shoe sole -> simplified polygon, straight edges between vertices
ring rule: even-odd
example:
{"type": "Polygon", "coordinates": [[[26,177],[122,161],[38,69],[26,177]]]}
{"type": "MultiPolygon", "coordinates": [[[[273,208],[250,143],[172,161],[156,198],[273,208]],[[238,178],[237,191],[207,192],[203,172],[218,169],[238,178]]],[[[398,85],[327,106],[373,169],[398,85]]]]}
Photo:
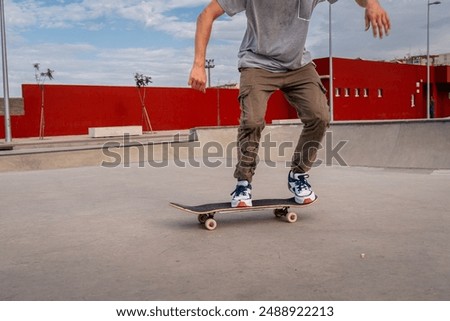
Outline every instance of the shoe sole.
{"type": "Polygon", "coordinates": [[[234,201],[231,202],[231,207],[234,208],[251,207],[252,207],[252,201],[250,200],[245,200],[247,201],[241,200],[237,203],[232,202],[234,201]]]}
{"type": "Polygon", "coordinates": [[[295,196],[295,202],[301,205],[311,204],[312,203],[317,199],[317,196],[313,193],[307,197],[301,198],[300,198],[297,196],[295,196]]]}

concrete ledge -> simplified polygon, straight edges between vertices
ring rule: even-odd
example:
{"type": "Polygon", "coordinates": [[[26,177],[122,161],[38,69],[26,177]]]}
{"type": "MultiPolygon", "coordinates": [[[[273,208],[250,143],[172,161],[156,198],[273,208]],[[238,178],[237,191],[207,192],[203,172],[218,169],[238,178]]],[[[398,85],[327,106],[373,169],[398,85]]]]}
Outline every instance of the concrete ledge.
{"type": "Polygon", "coordinates": [[[117,126],[115,127],[99,127],[89,128],[89,137],[93,138],[110,137],[124,136],[126,134],[131,135],[129,136],[143,135],[142,126],[117,126]]]}
{"type": "MultiPolygon", "coordinates": [[[[161,132],[157,134],[136,136],[124,138],[124,131],[120,132],[118,138],[91,138],[86,135],[82,137],[57,137],[44,140],[32,139],[19,140],[14,141],[14,150],[0,150],[0,172],[5,171],[30,170],[87,166],[97,166],[104,161],[111,163],[157,163],[161,160],[178,160],[210,158],[235,159],[237,151],[236,144],[237,126],[226,127],[204,127],[181,131],[161,132]]],[[[319,151],[318,160],[323,165],[341,165],[366,167],[405,168],[441,171],[436,173],[447,173],[450,168],[450,141],[447,136],[450,131],[450,120],[419,121],[361,122],[333,123],[322,144],[323,148],[319,151]]],[[[260,160],[270,163],[279,162],[289,162],[302,129],[302,124],[267,125],[263,133],[259,156],[260,160]]]]}
{"type": "Polygon", "coordinates": [[[273,120],[272,123],[274,125],[291,125],[291,124],[295,125],[302,124],[301,120],[299,119],[280,119],[276,120],[273,120]]]}
{"type": "Polygon", "coordinates": [[[86,135],[78,136],[49,137],[44,140],[36,138],[18,139],[12,144],[13,150],[0,150],[0,172],[39,170],[91,166],[100,166],[104,163],[110,166],[114,163],[118,166],[123,163],[150,163],[160,165],[171,159],[188,159],[189,147],[190,140],[188,130],[165,131],[126,138],[122,137],[110,138],[91,138],[86,135]]]}
{"type": "Polygon", "coordinates": [[[14,145],[10,144],[0,144],[0,151],[7,150],[13,150],[14,145]]]}
{"type": "MultiPolygon", "coordinates": [[[[338,122],[332,124],[322,144],[323,149],[319,150],[318,159],[323,164],[391,168],[406,168],[436,170],[445,170],[450,169],[450,141],[447,136],[450,131],[450,121],[446,119],[425,121],[409,120],[388,121],[338,122]]],[[[302,124],[289,123],[282,121],[283,124],[266,126],[262,134],[262,140],[258,157],[262,160],[271,162],[290,161],[294,149],[302,129],[302,124]]],[[[232,127],[222,128],[196,128],[194,133],[190,134],[200,142],[200,152],[216,144],[220,144],[227,157],[234,157],[236,155],[227,151],[235,151],[234,145],[238,129],[232,127]]]]}

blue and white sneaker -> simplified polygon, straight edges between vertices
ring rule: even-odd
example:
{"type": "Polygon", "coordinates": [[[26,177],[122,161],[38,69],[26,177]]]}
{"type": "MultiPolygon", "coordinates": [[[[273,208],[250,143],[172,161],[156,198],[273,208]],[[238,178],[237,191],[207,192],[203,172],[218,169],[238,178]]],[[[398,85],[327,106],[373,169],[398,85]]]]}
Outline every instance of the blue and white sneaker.
{"type": "Polygon", "coordinates": [[[231,204],[231,207],[235,208],[236,207],[251,207],[252,205],[252,200],[251,191],[252,187],[248,181],[246,180],[238,181],[236,188],[231,194],[232,196],[231,204]]]}
{"type": "Polygon", "coordinates": [[[291,170],[288,177],[288,186],[290,191],[295,195],[295,199],[296,203],[303,204],[308,204],[314,202],[317,198],[314,192],[312,191],[311,186],[308,182],[309,174],[295,173],[291,170]]]}

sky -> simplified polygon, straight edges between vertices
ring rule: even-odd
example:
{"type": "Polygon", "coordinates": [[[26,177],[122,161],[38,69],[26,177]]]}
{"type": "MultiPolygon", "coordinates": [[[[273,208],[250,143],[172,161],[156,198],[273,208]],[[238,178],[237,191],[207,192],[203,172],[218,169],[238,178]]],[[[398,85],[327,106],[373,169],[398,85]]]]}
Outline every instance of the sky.
{"type": "MultiPolygon", "coordinates": [[[[21,97],[21,84],[36,83],[34,64],[39,62],[41,71],[54,70],[54,80],[46,80],[46,84],[107,85],[134,86],[134,74],[139,73],[151,77],[155,87],[186,87],[194,53],[195,19],[209,0],[80,0],[76,1],[62,0],[4,0],[10,97],[21,97]]],[[[371,32],[364,32],[364,10],[351,0],[340,0],[332,6],[333,46],[333,55],[337,57],[358,58],[373,60],[388,60],[426,53],[427,0],[379,0],[393,21],[390,35],[382,40],[373,38],[371,32]]],[[[239,14],[233,17],[223,16],[215,23],[207,57],[215,60],[215,68],[211,70],[211,85],[219,85],[238,82],[239,76],[237,69],[237,52],[246,27],[245,14],[239,14]]],[[[450,0],[441,0],[441,4],[430,6],[430,50],[431,54],[450,53],[450,0]]],[[[318,5],[313,15],[306,47],[315,58],[328,57],[328,38],[329,6],[327,2],[318,5]]]]}

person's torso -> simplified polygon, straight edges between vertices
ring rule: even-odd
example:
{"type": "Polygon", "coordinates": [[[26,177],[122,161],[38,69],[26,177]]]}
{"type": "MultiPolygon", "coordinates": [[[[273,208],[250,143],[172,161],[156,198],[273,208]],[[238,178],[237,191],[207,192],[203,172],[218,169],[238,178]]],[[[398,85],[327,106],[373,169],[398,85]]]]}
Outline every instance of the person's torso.
{"type": "Polygon", "coordinates": [[[242,42],[239,54],[239,67],[257,67],[266,69],[270,71],[284,71],[297,69],[311,61],[309,53],[305,51],[305,46],[309,23],[311,16],[316,5],[325,0],[247,0],[245,1],[239,1],[245,8],[247,19],[247,29],[242,42]]]}

